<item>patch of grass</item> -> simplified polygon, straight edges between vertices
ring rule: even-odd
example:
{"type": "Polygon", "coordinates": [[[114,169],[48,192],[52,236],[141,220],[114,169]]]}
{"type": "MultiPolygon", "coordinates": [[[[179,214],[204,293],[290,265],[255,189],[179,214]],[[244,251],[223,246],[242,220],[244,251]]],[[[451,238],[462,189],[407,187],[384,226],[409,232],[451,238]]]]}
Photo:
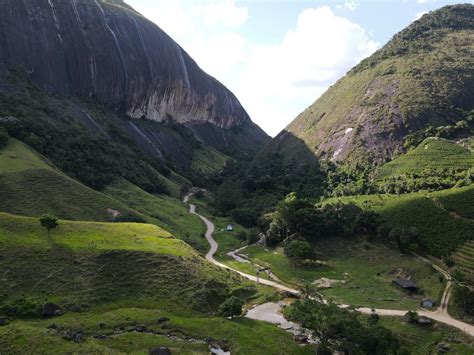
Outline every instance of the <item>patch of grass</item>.
{"type": "Polygon", "coordinates": [[[379,323],[383,326],[389,329],[400,339],[402,347],[408,350],[412,354],[417,354],[421,355],[437,353],[437,344],[441,342],[447,343],[451,349],[450,353],[470,355],[474,350],[473,339],[458,330],[438,323],[430,327],[423,327],[406,323],[402,321],[400,317],[381,317],[379,323]]]}
{"type": "Polygon", "coordinates": [[[46,249],[53,245],[62,246],[74,250],[90,249],[101,250],[124,250],[161,253],[182,256],[189,253],[193,250],[182,241],[172,238],[168,232],[154,225],[133,223],[104,223],[92,222],[60,221],[58,228],[52,231],[50,240],[48,240],[46,230],[40,226],[39,221],[34,218],[21,217],[0,213],[0,246],[22,246],[46,249]]]}
{"type": "Polygon", "coordinates": [[[229,157],[211,147],[204,146],[194,151],[193,156],[191,167],[195,172],[206,175],[214,174],[223,170],[225,164],[229,157]]]}
{"type": "Polygon", "coordinates": [[[411,297],[390,284],[398,271],[411,276],[422,290],[424,295],[440,299],[445,285],[442,279],[440,283],[439,274],[428,265],[409,255],[402,255],[398,252],[382,245],[365,242],[359,239],[332,238],[327,240],[316,243],[315,247],[321,259],[327,265],[308,267],[295,267],[284,254],[282,248],[268,249],[262,246],[252,246],[244,250],[244,254],[250,257],[252,261],[261,265],[268,266],[282,281],[292,285],[303,286],[322,277],[342,281],[334,284],[332,288],[321,291],[325,296],[338,302],[352,305],[381,308],[412,309],[418,307],[421,296],[411,297]]]}

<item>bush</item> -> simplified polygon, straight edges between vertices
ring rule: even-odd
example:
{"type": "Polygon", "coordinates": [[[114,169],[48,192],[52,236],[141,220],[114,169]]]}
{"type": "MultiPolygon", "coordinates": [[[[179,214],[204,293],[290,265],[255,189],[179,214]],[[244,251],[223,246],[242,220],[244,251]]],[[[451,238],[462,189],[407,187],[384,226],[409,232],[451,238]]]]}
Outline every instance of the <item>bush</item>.
{"type": "Polygon", "coordinates": [[[12,318],[28,318],[39,317],[41,314],[41,304],[24,298],[20,298],[12,301],[6,304],[0,305],[0,314],[12,318]]]}
{"type": "Polygon", "coordinates": [[[286,245],[284,249],[285,255],[291,259],[296,262],[301,262],[305,260],[310,260],[314,258],[314,254],[313,249],[309,243],[305,241],[297,240],[293,240],[286,245]]]}
{"type": "Polygon", "coordinates": [[[236,238],[242,241],[246,241],[248,238],[247,232],[243,231],[240,231],[236,233],[236,238]]]}
{"type": "Polygon", "coordinates": [[[147,223],[146,220],[145,220],[139,216],[132,214],[121,214],[115,218],[114,221],[114,222],[119,223],[147,223]]]}
{"type": "Polygon", "coordinates": [[[222,316],[226,317],[230,317],[232,318],[235,316],[240,316],[242,312],[242,308],[244,304],[244,302],[239,298],[235,296],[231,296],[222,303],[219,307],[219,312],[222,316]]]}

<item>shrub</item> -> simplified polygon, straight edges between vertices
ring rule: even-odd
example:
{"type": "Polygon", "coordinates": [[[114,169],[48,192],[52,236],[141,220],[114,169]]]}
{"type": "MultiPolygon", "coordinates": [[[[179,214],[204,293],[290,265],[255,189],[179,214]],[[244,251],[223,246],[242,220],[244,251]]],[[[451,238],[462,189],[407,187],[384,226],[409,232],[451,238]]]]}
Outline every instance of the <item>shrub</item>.
{"type": "Polygon", "coordinates": [[[241,315],[244,302],[239,298],[235,296],[231,296],[222,303],[219,307],[219,312],[222,316],[227,317],[232,317],[241,315]]]}
{"type": "Polygon", "coordinates": [[[146,223],[146,221],[142,218],[141,217],[134,214],[121,214],[115,218],[114,221],[114,222],[119,223],[146,223]]]}
{"type": "Polygon", "coordinates": [[[305,260],[310,260],[314,258],[314,254],[313,249],[309,243],[305,241],[293,240],[286,245],[284,249],[285,255],[291,259],[296,262],[301,262],[305,260]]]}
{"type": "Polygon", "coordinates": [[[41,305],[38,303],[24,298],[20,298],[4,304],[0,305],[0,315],[4,315],[8,317],[15,318],[26,318],[39,317],[41,314],[41,305]]]}

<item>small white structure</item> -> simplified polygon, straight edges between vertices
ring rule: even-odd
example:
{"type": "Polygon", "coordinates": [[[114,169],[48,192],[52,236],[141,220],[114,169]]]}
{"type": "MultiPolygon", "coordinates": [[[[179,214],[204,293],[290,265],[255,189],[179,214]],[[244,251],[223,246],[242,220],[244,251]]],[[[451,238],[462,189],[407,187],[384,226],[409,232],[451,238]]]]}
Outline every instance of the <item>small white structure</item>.
{"type": "Polygon", "coordinates": [[[226,231],[231,232],[229,231],[233,231],[233,227],[230,223],[226,228],[226,231]]]}

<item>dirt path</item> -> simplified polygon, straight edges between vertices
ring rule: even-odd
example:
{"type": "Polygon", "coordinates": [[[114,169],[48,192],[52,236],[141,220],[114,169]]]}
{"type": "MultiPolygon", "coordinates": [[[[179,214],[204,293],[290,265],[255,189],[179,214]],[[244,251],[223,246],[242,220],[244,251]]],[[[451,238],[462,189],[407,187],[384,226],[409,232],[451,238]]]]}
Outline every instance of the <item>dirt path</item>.
{"type": "MultiPolygon", "coordinates": [[[[258,283],[273,287],[277,289],[299,295],[300,291],[288,287],[276,282],[259,278],[258,281],[256,276],[250,275],[237,270],[217,261],[214,257],[214,255],[218,249],[218,243],[213,239],[214,224],[205,217],[196,212],[196,206],[188,202],[193,193],[186,195],[183,201],[185,203],[189,203],[189,212],[199,217],[205,224],[207,229],[205,236],[210,245],[210,249],[205,257],[208,261],[219,267],[233,271],[245,278],[258,283]]],[[[474,337],[474,326],[455,319],[450,316],[447,311],[451,289],[451,276],[442,269],[433,264],[427,259],[417,255],[421,259],[430,264],[447,278],[447,285],[442,297],[441,306],[435,311],[419,310],[417,311],[420,316],[425,316],[439,322],[444,323],[459,329],[474,337]]],[[[374,312],[382,316],[404,316],[408,311],[402,310],[378,309],[366,308],[365,307],[355,309],[364,314],[370,314],[374,312]]],[[[339,305],[342,307],[350,307],[347,305],[339,305]]]]}

